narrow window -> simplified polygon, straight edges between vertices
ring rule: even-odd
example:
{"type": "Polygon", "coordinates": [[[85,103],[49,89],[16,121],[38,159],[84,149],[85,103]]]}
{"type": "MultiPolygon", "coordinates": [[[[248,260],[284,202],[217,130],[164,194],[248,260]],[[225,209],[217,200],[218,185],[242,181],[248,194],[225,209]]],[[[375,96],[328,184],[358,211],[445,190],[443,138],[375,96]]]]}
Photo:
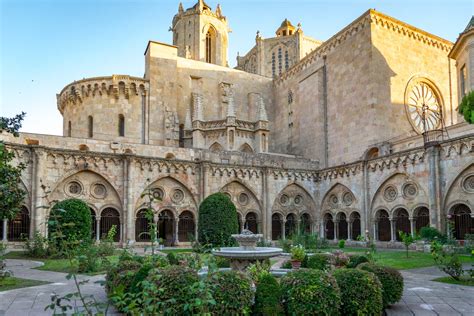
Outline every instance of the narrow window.
{"type": "Polygon", "coordinates": [[[71,121],[68,121],[68,130],[67,134],[69,138],[70,137],[72,136],[72,126],[71,121]]]}
{"type": "Polygon", "coordinates": [[[288,51],[285,51],[285,70],[287,71],[289,68],[289,58],[288,51]]]}
{"type": "Polygon", "coordinates": [[[206,61],[207,63],[211,63],[212,61],[211,55],[212,53],[212,37],[211,30],[209,30],[206,35],[206,61]]]}
{"type": "Polygon", "coordinates": [[[179,147],[183,148],[184,146],[184,126],[185,125],[181,124],[179,126],[179,147]]]}
{"type": "Polygon", "coordinates": [[[279,71],[279,75],[281,75],[282,71],[282,50],[280,46],[278,49],[278,63],[279,71]]]}
{"type": "Polygon", "coordinates": [[[272,52],[272,76],[275,77],[275,52],[272,52]]]}
{"type": "Polygon", "coordinates": [[[88,137],[91,138],[93,137],[93,118],[92,116],[88,116],[88,137]]]}
{"type": "Polygon", "coordinates": [[[125,125],[124,116],[121,114],[119,114],[119,115],[118,132],[120,137],[124,137],[125,135],[125,125]]]}
{"type": "Polygon", "coordinates": [[[467,76],[466,67],[464,64],[460,70],[460,75],[461,93],[461,98],[462,98],[467,94],[466,87],[466,82],[467,76]]]}

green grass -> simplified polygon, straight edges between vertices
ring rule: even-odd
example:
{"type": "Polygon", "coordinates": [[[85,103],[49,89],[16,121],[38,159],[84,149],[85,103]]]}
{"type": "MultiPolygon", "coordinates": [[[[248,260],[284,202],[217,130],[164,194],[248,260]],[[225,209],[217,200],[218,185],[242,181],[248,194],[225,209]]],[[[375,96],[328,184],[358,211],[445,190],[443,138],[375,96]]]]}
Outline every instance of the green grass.
{"type": "Polygon", "coordinates": [[[191,253],[194,251],[190,248],[178,248],[174,249],[166,249],[159,250],[157,251],[161,252],[165,254],[172,253],[191,253]]]}
{"type": "Polygon", "coordinates": [[[458,281],[459,280],[454,280],[454,279],[448,276],[449,277],[443,277],[437,278],[431,281],[433,281],[445,283],[460,285],[469,286],[474,286],[474,279],[472,278],[466,279],[468,278],[464,278],[458,281]]]}
{"type": "Polygon", "coordinates": [[[48,284],[51,282],[42,281],[12,277],[7,277],[5,278],[0,278],[0,292],[14,289],[28,287],[48,284]]]}
{"type": "MultiPolygon", "coordinates": [[[[36,268],[36,269],[41,270],[58,272],[69,273],[77,271],[77,264],[72,265],[68,259],[61,259],[39,258],[33,258],[28,256],[26,252],[20,251],[14,251],[6,254],[4,259],[23,259],[28,260],[39,261],[44,263],[44,265],[36,268]]],[[[117,262],[119,257],[118,255],[114,255],[112,256],[106,257],[113,263],[117,262]]],[[[84,273],[87,275],[93,275],[102,274],[106,272],[105,267],[104,270],[99,271],[90,273],[84,273]]]]}

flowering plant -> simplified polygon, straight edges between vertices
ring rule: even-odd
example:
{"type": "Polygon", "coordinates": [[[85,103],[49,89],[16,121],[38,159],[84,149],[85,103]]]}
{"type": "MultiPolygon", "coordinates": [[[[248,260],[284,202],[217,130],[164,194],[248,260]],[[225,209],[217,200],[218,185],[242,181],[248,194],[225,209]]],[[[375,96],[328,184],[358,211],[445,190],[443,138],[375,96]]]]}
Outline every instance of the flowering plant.
{"type": "Polygon", "coordinates": [[[303,261],[306,255],[304,247],[301,246],[301,245],[298,245],[291,247],[291,257],[293,260],[302,261],[303,261]]]}

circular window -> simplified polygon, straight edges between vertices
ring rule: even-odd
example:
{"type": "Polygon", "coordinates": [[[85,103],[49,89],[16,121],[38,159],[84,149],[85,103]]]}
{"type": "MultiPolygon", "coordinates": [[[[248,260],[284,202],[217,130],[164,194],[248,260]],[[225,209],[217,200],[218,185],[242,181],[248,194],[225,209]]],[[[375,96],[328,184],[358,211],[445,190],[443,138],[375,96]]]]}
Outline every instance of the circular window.
{"type": "Polygon", "coordinates": [[[294,203],[297,205],[301,205],[303,202],[303,197],[300,195],[296,195],[294,199],[294,203]]]}
{"type": "Polygon", "coordinates": [[[152,189],[152,197],[157,200],[163,200],[164,196],[164,191],[160,188],[156,188],[152,189]]]}
{"type": "Polygon", "coordinates": [[[407,87],[405,97],[405,106],[407,115],[410,122],[414,129],[419,133],[439,128],[441,121],[441,104],[439,95],[434,87],[427,79],[417,78],[411,81],[410,81],[407,87]]]}
{"type": "Polygon", "coordinates": [[[349,192],[345,192],[343,196],[343,202],[346,206],[350,206],[353,202],[353,197],[351,193],[349,192]]]}
{"type": "Polygon", "coordinates": [[[82,192],[82,186],[79,182],[75,181],[71,181],[67,186],[66,188],[66,192],[71,195],[80,195],[82,192]]]}
{"type": "Polygon", "coordinates": [[[337,205],[339,201],[336,195],[335,196],[334,194],[330,196],[329,199],[329,204],[333,206],[337,206],[337,205]]]}
{"type": "Polygon", "coordinates": [[[388,186],[384,191],[384,195],[385,200],[390,202],[395,200],[396,199],[398,194],[397,189],[393,186],[388,186]]]}
{"type": "Polygon", "coordinates": [[[175,189],[173,192],[172,196],[171,198],[173,202],[178,203],[182,202],[184,198],[184,192],[180,189],[175,189]]]}
{"type": "Polygon", "coordinates": [[[230,193],[226,192],[224,192],[224,196],[225,194],[232,202],[232,195],[230,193]]]}
{"type": "Polygon", "coordinates": [[[286,194],[282,194],[280,197],[280,204],[284,205],[288,204],[289,200],[289,198],[286,194]]]}
{"type": "Polygon", "coordinates": [[[469,175],[462,181],[462,185],[463,189],[469,193],[474,193],[474,173],[473,175],[469,175]]]}
{"type": "Polygon", "coordinates": [[[248,195],[245,193],[241,193],[238,198],[238,202],[242,205],[244,205],[248,204],[249,200],[248,195]]]}
{"type": "Polygon", "coordinates": [[[105,198],[107,194],[107,190],[105,185],[100,183],[96,183],[98,184],[94,184],[91,191],[92,195],[96,198],[100,198],[101,199],[105,198]]]}
{"type": "Polygon", "coordinates": [[[402,190],[405,198],[413,198],[417,195],[418,191],[417,187],[415,184],[411,183],[408,183],[404,185],[402,190]]]}

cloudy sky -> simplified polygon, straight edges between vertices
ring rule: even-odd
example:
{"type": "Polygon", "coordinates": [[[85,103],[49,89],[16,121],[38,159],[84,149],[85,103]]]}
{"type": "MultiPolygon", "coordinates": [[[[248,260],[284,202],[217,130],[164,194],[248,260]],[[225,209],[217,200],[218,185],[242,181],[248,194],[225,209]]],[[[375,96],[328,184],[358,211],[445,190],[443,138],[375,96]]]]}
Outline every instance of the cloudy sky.
{"type": "MultiPolygon", "coordinates": [[[[89,77],[125,74],[142,77],[144,72],[144,52],[148,39],[171,43],[171,34],[168,30],[173,16],[177,11],[179,1],[169,0],[0,0],[0,116],[11,116],[22,111],[28,112],[22,131],[46,134],[62,134],[62,119],[56,107],[56,95],[64,86],[73,81],[89,77]]],[[[273,37],[276,29],[284,18],[288,18],[294,25],[301,21],[305,34],[324,41],[371,7],[377,10],[454,42],[474,12],[474,1],[470,0],[312,0],[220,0],[223,14],[227,16],[232,32],[229,38],[229,64],[234,67],[237,53],[245,54],[254,44],[255,33],[258,29],[264,37],[273,37]]],[[[185,8],[192,6],[196,1],[182,1],[185,8]]],[[[218,0],[205,0],[214,9],[218,0]]]]}

